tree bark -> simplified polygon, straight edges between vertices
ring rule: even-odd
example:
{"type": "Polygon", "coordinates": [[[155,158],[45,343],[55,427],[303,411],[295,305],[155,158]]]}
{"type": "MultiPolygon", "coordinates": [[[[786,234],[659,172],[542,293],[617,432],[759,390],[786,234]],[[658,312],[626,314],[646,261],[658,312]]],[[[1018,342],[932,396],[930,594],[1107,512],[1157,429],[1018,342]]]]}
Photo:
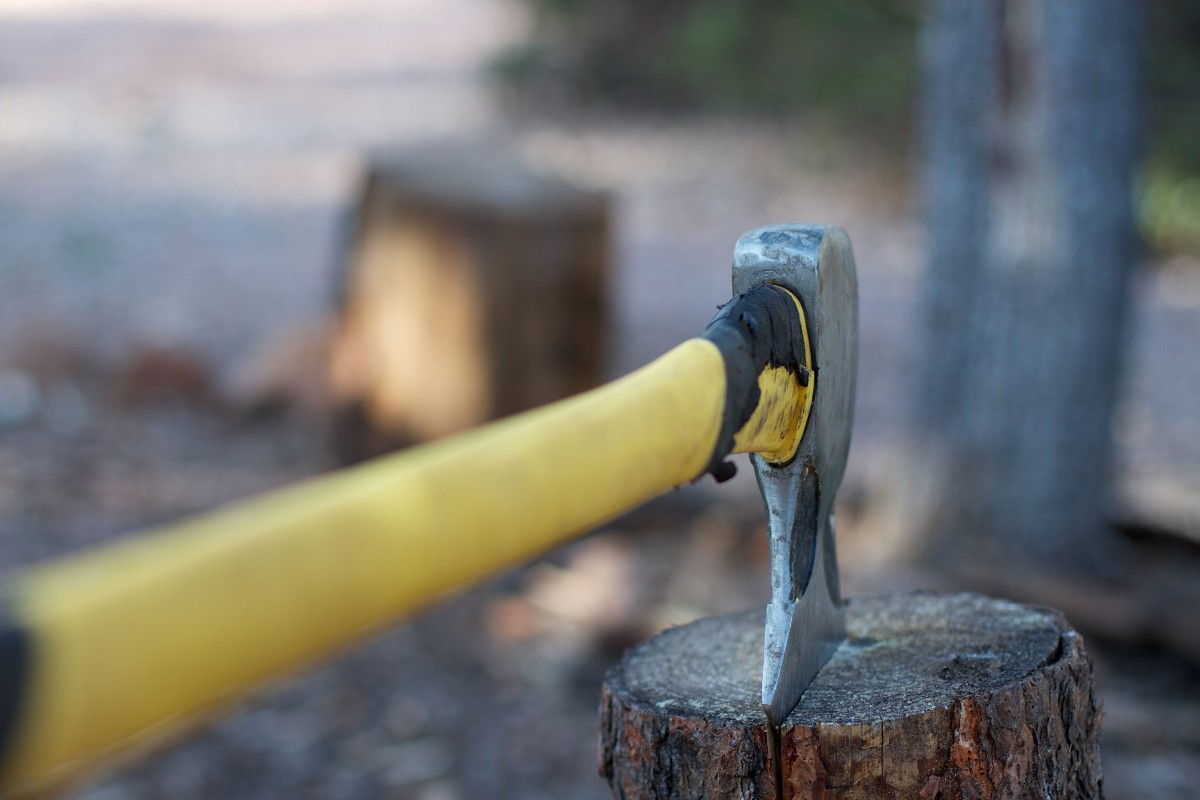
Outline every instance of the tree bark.
{"type": "Polygon", "coordinates": [[[1102,536],[1108,497],[1112,415],[1117,398],[1135,240],[1131,190],[1137,138],[1138,3],[1134,0],[1001,0],[993,4],[935,0],[924,38],[924,201],[929,253],[923,312],[925,323],[915,405],[914,485],[903,494],[912,501],[904,515],[925,539],[925,553],[950,561],[964,557],[987,562],[1017,557],[1065,566],[1112,569],[1116,539],[1102,536]]]}
{"type": "MultiPolygon", "coordinates": [[[[953,798],[1100,798],[1099,709],[1092,691],[1091,664],[1080,638],[1056,612],[970,595],[911,594],[851,599],[847,605],[849,638],[811,685],[781,731],[781,773],[787,799],[953,798]]],[[[600,771],[618,798],[669,800],[695,798],[777,799],[773,764],[768,763],[767,729],[760,699],[762,611],[710,618],[668,631],[629,651],[606,677],[602,694],[600,771]]]]}

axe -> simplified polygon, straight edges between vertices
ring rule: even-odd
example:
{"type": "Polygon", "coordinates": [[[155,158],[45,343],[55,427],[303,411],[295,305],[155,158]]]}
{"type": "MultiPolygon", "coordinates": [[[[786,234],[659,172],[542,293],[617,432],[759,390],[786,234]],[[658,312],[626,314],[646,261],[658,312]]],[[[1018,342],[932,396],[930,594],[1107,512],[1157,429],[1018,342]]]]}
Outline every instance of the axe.
{"type": "Polygon", "coordinates": [[[51,789],[88,766],[153,741],[277,676],[318,660],[470,583],[522,563],[671,488],[711,473],[720,481],[732,475],[731,453],[749,452],[766,505],[770,537],[771,599],[766,611],[762,701],[775,748],[779,728],[844,635],[833,535],[833,500],[844,471],[854,404],[857,317],[855,269],[849,239],[838,227],[785,225],[752,230],[737,243],[733,269],[734,295],[700,337],[685,342],[649,365],[604,387],[458,436],[315,479],[93,551],[29,569],[7,581],[0,627],[0,793],[51,789]]]}

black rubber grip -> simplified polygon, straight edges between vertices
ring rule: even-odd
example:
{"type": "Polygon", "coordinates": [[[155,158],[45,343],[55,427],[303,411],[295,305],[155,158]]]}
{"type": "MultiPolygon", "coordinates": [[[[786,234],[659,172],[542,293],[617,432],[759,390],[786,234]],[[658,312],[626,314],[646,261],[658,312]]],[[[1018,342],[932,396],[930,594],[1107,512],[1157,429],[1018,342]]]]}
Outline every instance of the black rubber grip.
{"type": "Polygon", "coordinates": [[[721,429],[707,470],[720,483],[736,474],[736,465],[724,459],[732,452],[735,435],[751,417],[760,399],[757,376],[768,367],[785,367],[796,373],[802,386],[808,384],[808,378],[800,313],[791,293],[781,287],[763,283],[737,295],[717,313],[702,335],[717,346],[724,360],[726,375],[726,400],[721,429]]]}

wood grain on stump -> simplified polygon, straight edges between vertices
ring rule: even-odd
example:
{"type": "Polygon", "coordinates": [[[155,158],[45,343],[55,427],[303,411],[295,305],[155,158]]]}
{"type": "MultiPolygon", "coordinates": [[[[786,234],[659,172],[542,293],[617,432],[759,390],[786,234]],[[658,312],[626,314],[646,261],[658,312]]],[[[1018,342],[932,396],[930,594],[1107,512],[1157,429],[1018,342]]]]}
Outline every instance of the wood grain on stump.
{"type": "MultiPolygon", "coordinates": [[[[1081,638],[1057,612],[971,595],[907,594],[853,599],[847,603],[848,638],[806,692],[782,729],[782,773],[788,798],[1052,798],[1099,798],[1101,772],[1098,750],[1100,712],[1092,690],[1091,665],[1081,638]]],[[[766,723],[760,700],[763,614],[762,610],[710,618],[668,631],[630,650],[606,677],[602,695],[600,771],[619,798],[776,798],[772,764],[768,764],[766,723]]]]}

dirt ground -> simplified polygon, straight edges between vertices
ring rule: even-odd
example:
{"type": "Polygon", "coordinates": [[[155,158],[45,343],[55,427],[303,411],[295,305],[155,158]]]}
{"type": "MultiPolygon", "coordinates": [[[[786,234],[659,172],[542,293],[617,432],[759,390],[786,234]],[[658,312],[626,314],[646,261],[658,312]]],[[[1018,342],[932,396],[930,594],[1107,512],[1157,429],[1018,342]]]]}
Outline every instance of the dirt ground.
{"type": "MultiPolygon", "coordinates": [[[[748,228],[789,218],[836,222],[852,232],[860,270],[862,377],[847,493],[869,508],[903,439],[901,389],[913,352],[914,301],[923,244],[895,152],[828,142],[801,122],[588,113],[521,115],[492,89],[481,67],[528,24],[519,8],[494,0],[307,0],[258,2],[0,0],[0,564],[6,571],[325,471],[332,466],[320,422],[300,415],[252,420],[226,402],[240,369],[278,332],[312,324],[328,309],[341,229],[367,152],[450,138],[508,149],[535,165],[614,193],[615,226],[613,375],[629,370],[698,331],[727,296],[731,245],[748,228]]],[[[98,776],[71,796],[93,800],[128,798],[597,798],[610,796],[595,772],[596,710],[600,677],[626,646],[665,626],[766,600],[766,530],[753,483],[746,470],[732,485],[688,487],[548,558],[450,602],[320,669],[287,681],[158,756],[98,776]]],[[[1182,532],[1200,533],[1200,451],[1195,398],[1200,390],[1200,265],[1184,261],[1149,266],[1139,275],[1126,397],[1120,421],[1122,496],[1130,508],[1154,507],[1182,532]]],[[[1105,710],[1105,787],[1108,798],[1200,798],[1200,672],[1169,653],[1094,643],[1105,710]]],[[[845,585],[857,594],[913,585],[913,576],[880,577],[867,524],[846,527],[845,585]]]]}

